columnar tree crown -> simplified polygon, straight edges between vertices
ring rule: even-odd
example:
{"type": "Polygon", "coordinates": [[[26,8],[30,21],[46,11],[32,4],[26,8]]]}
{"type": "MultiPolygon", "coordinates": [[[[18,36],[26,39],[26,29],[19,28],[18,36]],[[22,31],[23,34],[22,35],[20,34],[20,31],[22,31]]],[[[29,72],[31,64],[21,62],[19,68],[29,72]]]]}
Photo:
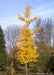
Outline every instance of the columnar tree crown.
{"type": "Polygon", "coordinates": [[[0,25],[0,67],[3,67],[3,65],[7,65],[8,60],[7,56],[7,52],[5,50],[5,43],[4,34],[2,29],[0,25]]]}
{"type": "Polygon", "coordinates": [[[27,7],[25,9],[24,16],[18,15],[18,19],[19,19],[25,22],[26,23],[23,27],[22,29],[21,27],[21,31],[20,36],[17,36],[17,43],[18,41],[17,45],[19,49],[17,53],[17,58],[20,62],[20,63],[24,64],[34,61],[32,62],[36,62],[39,61],[35,58],[37,58],[39,54],[37,54],[36,44],[35,43],[35,39],[33,38],[33,34],[34,35],[38,32],[40,28],[38,27],[35,31],[31,32],[33,31],[29,28],[29,24],[32,24],[30,23],[37,19],[37,17],[32,18],[34,19],[30,18],[31,13],[30,12],[30,8],[32,8],[27,5],[27,7]]]}

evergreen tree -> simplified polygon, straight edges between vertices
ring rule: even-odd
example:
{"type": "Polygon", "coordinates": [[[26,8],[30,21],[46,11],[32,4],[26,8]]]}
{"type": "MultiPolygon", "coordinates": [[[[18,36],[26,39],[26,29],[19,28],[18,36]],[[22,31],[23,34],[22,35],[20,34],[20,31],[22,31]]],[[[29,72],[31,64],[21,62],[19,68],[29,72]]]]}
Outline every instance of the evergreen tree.
{"type": "Polygon", "coordinates": [[[5,65],[6,66],[8,61],[7,54],[5,50],[5,43],[4,34],[2,29],[0,25],[0,70],[1,70],[5,69],[5,65]]]}

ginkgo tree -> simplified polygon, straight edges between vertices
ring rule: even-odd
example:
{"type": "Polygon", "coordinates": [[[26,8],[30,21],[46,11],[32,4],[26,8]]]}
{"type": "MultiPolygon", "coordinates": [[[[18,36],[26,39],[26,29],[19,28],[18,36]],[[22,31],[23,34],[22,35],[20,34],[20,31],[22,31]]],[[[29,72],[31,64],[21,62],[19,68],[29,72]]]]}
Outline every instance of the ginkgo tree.
{"type": "Polygon", "coordinates": [[[37,17],[32,18],[34,19],[30,18],[31,13],[30,12],[30,8],[32,8],[27,5],[25,9],[24,16],[18,15],[18,19],[19,19],[25,22],[25,26],[24,24],[23,28],[21,28],[20,36],[17,36],[17,43],[18,41],[17,46],[19,49],[17,53],[17,60],[19,60],[21,64],[25,64],[25,68],[26,74],[27,75],[27,63],[33,62],[37,62],[38,61],[37,58],[39,54],[37,54],[36,44],[35,43],[35,39],[33,38],[36,33],[37,35],[38,30],[39,32],[40,27],[39,27],[34,31],[32,33],[32,31],[29,26],[29,24],[32,24],[30,23],[37,19],[37,17]]]}

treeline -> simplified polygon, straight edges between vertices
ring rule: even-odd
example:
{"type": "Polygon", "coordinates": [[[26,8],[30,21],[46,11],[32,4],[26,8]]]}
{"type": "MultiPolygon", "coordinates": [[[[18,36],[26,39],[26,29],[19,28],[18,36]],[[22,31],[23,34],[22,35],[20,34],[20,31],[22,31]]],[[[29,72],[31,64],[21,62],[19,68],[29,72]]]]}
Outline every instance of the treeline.
{"type": "Polygon", "coordinates": [[[54,25],[51,18],[47,18],[49,19],[41,20],[43,19],[39,19],[35,22],[37,23],[35,24],[33,29],[35,29],[35,28],[40,26],[40,29],[39,34],[38,34],[34,37],[35,39],[35,43],[38,45],[36,45],[38,53],[39,53],[39,57],[38,58],[39,60],[36,66],[37,69],[35,71],[37,70],[39,72],[53,72],[54,70],[54,25]]]}
{"type": "MultiPolygon", "coordinates": [[[[30,62],[28,67],[33,67],[34,68],[33,71],[36,72],[48,72],[52,71],[53,73],[54,67],[54,59],[53,54],[54,56],[53,52],[54,54],[54,29],[53,31],[54,25],[51,18],[45,19],[43,20],[39,18],[39,20],[38,18],[35,22],[35,26],[34,24],[31,29],[34,30],[38,27],[40,27],[40,29],[37,35],[35,36],[34,37],[37,49],[37,51],[39,54],[38,60],[40,60],[36,63],[32,62],[31,64],[30,62]]],[[[10,64],[13,60],[14,64],[18,64],[20,62],[18,61],[17,60],[16,53],[18,49],[16,45],[16,37],[20,35],[20,25],[10,25],[8,26],[7,26],[3,32],[4,32],[5,39],[6,43],[5,46],[6,44],[6,51],[8,55],[8,64],[10,64]]]]}

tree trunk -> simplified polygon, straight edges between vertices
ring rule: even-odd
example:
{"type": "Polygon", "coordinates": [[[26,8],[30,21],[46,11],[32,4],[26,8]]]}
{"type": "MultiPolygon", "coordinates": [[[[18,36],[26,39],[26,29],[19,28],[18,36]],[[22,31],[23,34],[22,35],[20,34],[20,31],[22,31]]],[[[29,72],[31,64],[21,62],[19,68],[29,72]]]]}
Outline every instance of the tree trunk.
{"type": "Polygon", "coordinates": [[[25,71],[26,75],[28,75],[27,68],[27,62],[25,65],[25,71]]]}

